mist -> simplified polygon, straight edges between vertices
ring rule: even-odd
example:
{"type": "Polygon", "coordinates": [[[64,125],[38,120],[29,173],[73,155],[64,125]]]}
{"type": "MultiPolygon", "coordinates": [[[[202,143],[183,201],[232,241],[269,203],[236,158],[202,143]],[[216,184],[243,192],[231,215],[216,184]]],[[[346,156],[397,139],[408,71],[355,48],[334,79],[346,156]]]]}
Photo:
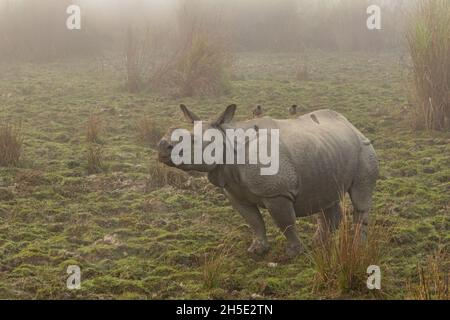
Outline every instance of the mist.
{"type": "MultiPolygon", "coordinates": [[[[206,306],[227,301],[231,316],[242,315],[250,306],[270,307],[270,312],[297,314],[304,308],[291,300],[450,299],[448,287],[450,234],[450,0],[0,0],[0,299],[55,300],[156,300],[151,314],[189,315],[189,305],[206,306]],[[292,301],[285,308],[283,298],[292,301]]],[[[221,311],[218,304],[211,314],[221,311]]]]}
{"type": "Polygon", "coordinates": [[[369,2],[364,0],[285,0],[281,1],[267,0],[223,1],[201,0],[188,1],[174,0],[151,0],[129,1],[107,0],[81,0],[77,1],[63,0],[43,0],[38,2],[30,0],[0,0],[0,55],[3,59],[10,58],[51,59],[81,55],[96,55],[111,51],[120,52],[124,47],[126,31],[131,27],[158,33],[175,47],[182,41],[181,34],[190,28],[189,24],[203,24],[208,31],[219,31],[229,39],[228,45],[235,51],[299,51],[308,48],[345,51],[376,50],[389,50],[398,49],[402,44],[403,25],[407,11],[413,1],[370,1],[370,4],[380,4],[383,14],[382,29],[375,32],[368,31],[364,23],[367,18],[366,9],[369,2]],[[81,30],[71,31],[64,28],[67,17],[66,8],[71,4],[78,4],[81,9],[81,30]]]}

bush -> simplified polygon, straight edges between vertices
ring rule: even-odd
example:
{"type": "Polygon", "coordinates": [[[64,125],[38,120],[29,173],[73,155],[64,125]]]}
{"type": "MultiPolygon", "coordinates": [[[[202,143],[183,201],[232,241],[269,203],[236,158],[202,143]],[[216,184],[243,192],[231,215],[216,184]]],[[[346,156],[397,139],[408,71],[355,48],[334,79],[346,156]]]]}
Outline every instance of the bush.
{"type": "Polygon", "coordinates": [[[162,138],[163,134],[161,127],[147,117],[144,117],[138,121],[136,125],[137,129],[138,140],[142,143],[149,146],[154,147],[158,144],[159,140],[162,138]]]}
{"type": "Polygon", "coordinates": [[[92,143],[101,143],[100,139],[101,125],[102,127],[101,120],[95,115],[91,114],[88,120],[87,126],[86,129],[86,138],[87,142],[92,143]]]}
{"type": "Polygon", "coordinates": [[[414,81],[418,103],[418,111],[415,113],[425,125],[426,128],[436,130],[444,130],[450,128],[450,29],[450,2],[447,0],[424,0],[419,3],[418,9],[412,18],[411,25],[407,34],[408,44],[413,64],[413,73],[414,81]]]}
{"type": "Polygon", "coordinates": [[[181,188],[185,187],[187,182],[189,178],[188,174],[185,173],[180,170],[166,166],[157,162],[150,166],[149,176],[146,182],[146,190],[150,191],[170,185],[176,188],[181,188]]]}
{"type": "Polygon", "coordinates": [[[225,47],[221,42],[216,39],[214,41],[212,36],[202,32],[195,32],[188,41],[186,47],[182,50],[177,59],[176,71],[177,79],[176,77],[181,96],[208,95],[218,95],[224,93],[229,86],[229,68],[231,64],[229,54],[225,47]]]}
{"type": "Polygon", "coordinates": [[[23,139],[21,133],[20,129],[19,129],[7,124],[0,124],[0,166],[17,166],[19,162],[22,152],[23,139]]]}
{"type": "Polygon", "coordinates": [[[98,145],[90,144],[87,149],[87,170],[88,174],[95,174],[100,173],[104,171],[105,167],[103,163],[103,151],[102,147],[98,145]]]}
{"type": "Polygon", "coordinates": [[[368,230],[368,237],[367,241],[362,241],[359,237],[359,233],[361,226],[352,222],[350,211],[342,200],[341,204],[342,212],[342,220],[339,227],[334,234],[329,234],[325,237],[326,241],[321,241],[311,252],[312,261],[316,271],[315,280],[315,288],[323,287],[339,294],[344,294],[354,292],[361,292],[367,290],[366,284],[367,278],[367,268],[371,265],[380,265],[381,254],[381,250],[383,243],[387,242],[386,236],[387,232],[377,225],[371,225],[368,230]]]}
{"type": "Polygon", "coordinates": [[[223,274],[226,272],[226,261],[228,258],[232,249],[232,246],[227,246],[223,243],[216,251],[209,254],[205,254],[204,260],[203,271],[203,283],[205,288],[210,290],[218,287],[222,279],[223,274]]]}

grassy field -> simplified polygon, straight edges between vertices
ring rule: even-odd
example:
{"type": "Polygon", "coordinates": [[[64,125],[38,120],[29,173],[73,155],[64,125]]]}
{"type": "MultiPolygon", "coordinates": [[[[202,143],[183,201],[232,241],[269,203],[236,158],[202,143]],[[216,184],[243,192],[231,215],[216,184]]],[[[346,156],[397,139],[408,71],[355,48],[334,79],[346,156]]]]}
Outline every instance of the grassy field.
{"type": "MultiPolygon", "coordinates": [[[[237,56],[230,91],[222,97],[178,99],[151,92],[133,95],[124,91],[123,71],[118,62],[105,63],[77,61],[49,64],[1,64],[0,69],[0,121],[21,126],[24,140],[23,156],[18,168],[0,168],[0,298],[56,298],[122,299],[219,298],[319,299],[326,298],[408,298],[407,282],[417,280],[416,265],[440,247],[450,246],[450,134],[412,130],[405,90],[406,70],[398,64],[398,55],[338,54],[313,53],[308,60],[311,72],[309,81],[299,81],[296,77],[297,56],[291,55],[262,55],[244,54],[237,56]],[[238,104],[237,119],[249,118],[253,107],[260,103],[268,115],[278,118],[288,118],[287,107],[294,103],[303,106],[303,113],[326,107],[342,113],[373,141],[380,159],[381,177],[377,186],[371,219],[389,227],[389,239],[382,252],[382,292],[361,291],[340,295],[335,289],[315,286],[315,270],[309,253],[290,261],[284,254],[285,241],[265,211],[272,251],[264,258],[255,262],[245,252],[253,237],[242,219],[229,205],[224,195],[201,176],[169,172],[168,177],[156,163],[156,152],[139,139],[138,123],[145,117],[163,129],[176,124],[184,124],[178,106],[182,102],[206,119],[220,112],[230,103],[238,104]],[[86,126],[91,115],[95,115],[101,126],[97,147],[102,149],[103,160],[97,174],[88,174],[88,144],[86,140],[86,126]],[[82,271],[81,290],[66,289],[66,267],[79,264],[82,271]]],[[[310,251],[316,224],[315,216],[298,220],[298,232],[310,251]]]]}

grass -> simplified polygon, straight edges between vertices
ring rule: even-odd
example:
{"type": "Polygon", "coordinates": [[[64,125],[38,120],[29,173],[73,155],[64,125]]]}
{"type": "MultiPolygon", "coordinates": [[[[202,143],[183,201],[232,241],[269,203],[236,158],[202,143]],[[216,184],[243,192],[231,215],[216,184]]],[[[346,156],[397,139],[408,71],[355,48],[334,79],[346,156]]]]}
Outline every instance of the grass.
{"type": "Polygon", "coordinates": [[[87,148],[86,159],[87,157],[87,166],[86,166],[88,174],[95,174],[103,172],[105,168],[103,160],[103,150],[101,146],[93,144],[89,144],[87,148]]]}
{"type": "Polygon", "coordinates": [[[226,263],[228,259],[232,247],[227,247],[223,245],[213,252],[209,254],[205,254],[204,260],[203,271],[203,279],[204,285],[206,289],[211,289],[219,287],[221,281],[226,273],[226,263]]]}
{"type": "Polygon", "coordinates": [[[360,234],[361,224],[353,224],[351,210],[343,199],[341,202],[342,220],[338,229],[332,234],[326,234],[324,239],[313,248],[311,255],[312,260],[316,274],[316,284],[317,288],[326,288],[331,294],[344,295],[367,291],[366,283],[367,277],[366,271],[368,266],[375,265],[380,266],[382,254],[382,248],[388,241],[386,234],[388,234],[388,228],[378,225],[371,225],[368,231],[368,236],[367,241],[360,240],[360,234]]]}
{"type": "Polygon", "coordinates": [[[157,162],[150,166],[149,174],[146,186],[148,190],[152,190],[164,187],[164,186],[169,185],[181,188],[187,183],[188,179],[188,175],[182,171],[171,168],[157,162]]]}
{"type": "Polygon", "coordinates": [[[298,81],[308,81],[310,78],[308,69],[307,65],[302,65],[297,68],[297,70],[296,77],[298,81]]]}
{"type": "Polygon", "coordinates": [[[437,250],[431,255],[428,256],[424,265],[417,265],[417,274],[419,279],[419,283],[412,283],[412,281],[408,282],[408,290],[410,293],[410,298],[417,300],[450,300],[449,287],[449,279],[450,267],[449,263],[450,259],[448,252],[443,251],[442,249],[437,250]]]}
{"type": "Polygon", "coordinates": [[[417,12],[413,15],[410,28],[407,37],[410,52],[413,64],[413,75],[417,100],[417,108],[416,115],[427,129],[440,130],[445,130],[450,129],[450,26],[450,3],[446,0],[421,0],[418,5],[417,12]]]}
{"type": "Polygon", "coordinates": [[[139,142],[143,143],[145,146],[156,147],[158,143],[164,134],[163,130],[161,129],[161,125],[152,120],[148,117],[143,117],[137,121],[136,127],[137,131],[137,135],[139,142]]]}
{"type": "Polygon", "coordinates": [[[198,95],[219,95],[225,93],[229,86],[228,79],[230,70],[230,55],[227,48],[214,35],[198,31],[191,36],[177,58],[176,71],[176,82],[180,90],[180,96],[187,97],[198,95]]]}
{"type": "MultiPolygon", "coordinates": [[[[136,123],[145,115],[151,114],[154,122],[165,128],[186,124],[179,113],[179,103],[185,103],[203,118],[215,115],[232,102],[238,104],[237,119],[248,119],[255,104],[263,105],[267,116],[289,118],[287,107],[293,104],[305,106],[301,113],[327,107],[342,113],[374,142],[381,164],[381,178],[376,186],[371,222],[392,227],[391,239],[384,247],[379,261],[382,273],[381,294],[375,297],[407,298],[411,295],[404,284],[411,278],[418,282],[416,265],[440,246],[449,247],[450,173],[450,135],[445,132],[414,132],[404,117],[404,107],[407,103],[397,54],[330,54],[315,52],[309,55],[308,65],[314,74],[310,81],[297,82],[294,67],[298,60],[296,54],[241,54],[236,57],[236,74],[231,81],[230,93],[222,96],[181,99],[152,92],[142,92],[133,96],[123,89],[123,78],[116,68],[117,64],[105,64],[103,73],[99,73],[97,63],[83,60],[50,64],[0,64],[1,117],[12,123],[22,122],[23,150],[19,168],[0,167],[0,196],[5,193],[7,200],[0,201],[0,298],[112,299],[237,298],[264,297],[274,299],[315,299],[341,297],[337,289],[332,293],[325,287],[314,290],[317,271],[307,255],[291,260],[285,259],[285,242],[267,212],[263,212],[272,249],[266,257],[257,262],[249,258],[245,251],[251,242],[251,233],[244,221],[231,207],[223,194],[206,181],[203,175],[188,174],[178,183],[166,183],[164,172],[156,173],[158,183],[150,182],[158,152],[136,140],[136,123]],[[87,134],[83,128],[90,113],[97,107],[96,115],[102,119],[101,145],[106,151],[102,161],[109,169],[90,176],[86,170],[87,134]],[[223,267],[211,267],[213,289],[205,285],[205,252],[210,260],[229,233],[233,247],[223,260],[223,267]],[[68,265],[80,265],[82,272],[81,290],[70,291],[65,288],[68,265]],[[23,91],[24,83],[34,89],[26,95],[23,91]],[[112,237],[118,241],[104,241],[112,237]]],[[[297,224],[299,236],[310,250],[314,248],[311,240],[316,228],[316,217],[299,218],[297,224]]],[[[342,296],[357,299],[374,298],[373,293],[363,289],[342,296]]]]}
{"type": "Polygon", "coordinates": [[[22,153],[23,143],[23,138],[21,134],[21,130],[8,124],[0,124],[0,166],[18,166],[22,153]]]}
{"type": "Polygon", "coordinates": [[[102,125],[101,121],[97,115],[91,114],[89,117],[86,128],[86,141],[89,143],[101,143],[100,134],[102,129],[102,125]]]}

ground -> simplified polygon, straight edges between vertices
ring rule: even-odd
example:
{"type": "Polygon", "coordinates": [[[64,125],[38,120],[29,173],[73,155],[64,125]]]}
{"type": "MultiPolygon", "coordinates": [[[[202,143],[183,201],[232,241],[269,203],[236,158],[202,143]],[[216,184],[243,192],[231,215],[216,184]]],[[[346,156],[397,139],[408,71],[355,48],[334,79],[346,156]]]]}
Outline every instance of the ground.
{"type": "MultiPolygon", "coordinates": [[[[265,258],[255,261],[245,253],[252,240],[250,232],[243,220],[229,205],[225,197],[201,176],[181,177],[178,182],[161,187],[151,168],[155,168],[155,150],[137,140],[136,123],[145,116],[164,127],[183,123],[178,104],[184,103],[201,116],[207,118],[220,112],[232,102],[238,105],[237,119],[249,118],[255,104],[261,104],[268,115],[278,118],[288,118],[288,106],[299,103],[305,112],[327,107],[342,113],[373,142],[380,159],[381,177],[377,185],[371,219],[389,225],[390,238],[382,254],[382,294],[367,291],[351,294],[348,298],[407,298],[406,284],[416,273],[416,264],[436,249],[450,244],[450,133],[418,131],[412,129],[406,86],[407,71],[399,63],[399,54],[330,54],[318,52],[309,54],[310,78],[307,82],[296,79],[297,56],[293,54],[238,54],[229,92],[222,97],[174,98],[150,91],[139,94],[128,94],[124,89],[124,78],[119,61],[75,61],[47,64],[12,63],[0,65],[0,121],[21,125],[24,138],[23,156],[19,168],[0,168],[0,298],[56,298],[122,299],[221,298],[318,299],[336,297],[326,289],[314,290],[314,266],[308,253],[290,261],[284,254],[285,241],[265,212],[272,250],[265,258]],[[89,176],[86,169],[86,122],[92,112],[102,120],[101,146],[104,150],[105,171],[89,176]],[[68,265],[79,265],[82,273],[81,290],[66,289],[68,265]]],[[[298,220],[298,232],[310,251],[316,224],[314,216],[298,220]]]]}

